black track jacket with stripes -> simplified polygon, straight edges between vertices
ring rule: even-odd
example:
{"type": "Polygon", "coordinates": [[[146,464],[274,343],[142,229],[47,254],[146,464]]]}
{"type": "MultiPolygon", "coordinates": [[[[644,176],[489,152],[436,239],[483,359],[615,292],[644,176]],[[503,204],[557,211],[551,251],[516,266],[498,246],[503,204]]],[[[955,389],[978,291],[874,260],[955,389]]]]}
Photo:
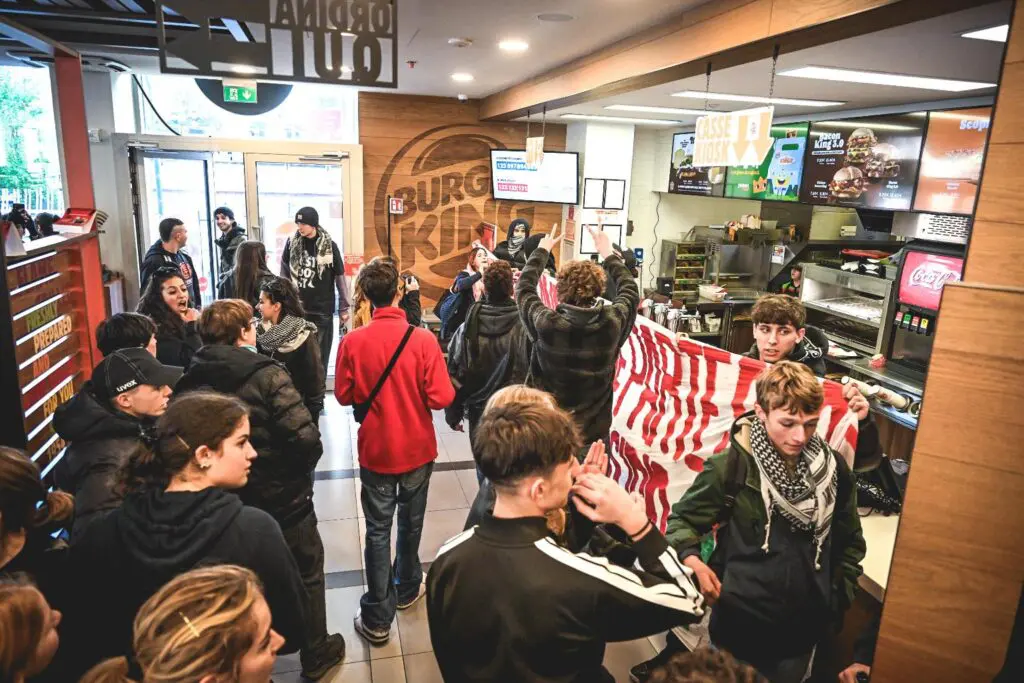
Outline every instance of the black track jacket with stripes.
{"type": "Polygon", "coordinates": [[[590,683],[613,680],[602,665],[606,642],[636,639],[700,620],[704,603],[688,568],[684,568],[657,528],[633,545],[644,571],[631,571],[584,553],[575,554],[557,545],[549,535],[543,518],[500,519],[487,516],[481,524],[447,541],[430,567],[427,580],[427,604],[431,640],[445,683],[524,681],[535,683],[590,683]]]}

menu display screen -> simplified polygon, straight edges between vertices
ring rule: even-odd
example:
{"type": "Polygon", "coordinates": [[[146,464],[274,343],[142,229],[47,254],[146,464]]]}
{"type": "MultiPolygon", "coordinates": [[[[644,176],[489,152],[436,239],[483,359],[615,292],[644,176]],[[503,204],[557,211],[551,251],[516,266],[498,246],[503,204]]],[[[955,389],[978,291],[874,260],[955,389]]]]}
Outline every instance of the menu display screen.
{"type": "Polygon", "coordinates": [[[772,126],[770,133],[775,140],[774,145],[759,166],[737,166],[728,168],[725,191],[725,197],[748,199],[797,202],[799,198],[809,123],[772,126]]]}
{"type": "Polygon", "coordinates": [[[668,187],[670,193],[722,197],[724,192],[725,176],[725,167],[716,167],[696,168],[692,166],[694,150],[695,133],[678,133],[673,136],[672,151],[669,182],[668,187]]]}
{"type": "Polygon", "coordinates": [[[921,162],[917,193],[913,209],[920,211],[962,214],[968,215],[973,214],[992,112],[990,107],[948,111],[930,112],[927,131],[921,162]]]}
{"type": "Polygon", "coordinates": [[[925,309],[938,311],[943,287],[949,282],[960,282],[964,258],[911,250],[907,250],[904,256],[897,299],[900,303],[925,309]]]}
{"type": "Polygon", "coordinates": [[[800,199],[806,203],[838,205],[891,210],[909,210],[913,196],[926,119],[924,112],[846,120],[816,122],[811,124],[800,199]]]}

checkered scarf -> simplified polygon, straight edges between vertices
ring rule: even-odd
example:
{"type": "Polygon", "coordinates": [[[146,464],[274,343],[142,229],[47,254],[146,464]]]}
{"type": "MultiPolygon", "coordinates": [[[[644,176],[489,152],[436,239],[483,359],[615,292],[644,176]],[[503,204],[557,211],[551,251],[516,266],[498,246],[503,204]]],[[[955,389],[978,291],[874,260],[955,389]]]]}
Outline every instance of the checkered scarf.
{"type": "MultiPolygon", "coordinates": [[[[317,276],[322,277],[325,268],[333,265],[333,243],[330,237],[324,229],[318,225],[315,240],[316,262],[317,276]]],[[[302,235],[297,230],[289,241],[289,266],[292,283],[299,287],[298,274],[301,269],[301,259],[305,247],[302,235]]]]}
{"type": "Polygon", "coordinates": [[[750,440],[753,458],[760,472],[761,492],[767,515],[765,538],[762,548],[766,553],[769,548],[769,539],[773,509],[798,528],[813,532],[816,547],[815,569],[820,570],[820,556],[823,544],[829,533],[836,501],[838,480],[835,460],[827,444],[815,433],[808,442],[797,461],[796,471],[792,474],[773,444],[763,423],[758,419],[751,419],[750,440]]]}

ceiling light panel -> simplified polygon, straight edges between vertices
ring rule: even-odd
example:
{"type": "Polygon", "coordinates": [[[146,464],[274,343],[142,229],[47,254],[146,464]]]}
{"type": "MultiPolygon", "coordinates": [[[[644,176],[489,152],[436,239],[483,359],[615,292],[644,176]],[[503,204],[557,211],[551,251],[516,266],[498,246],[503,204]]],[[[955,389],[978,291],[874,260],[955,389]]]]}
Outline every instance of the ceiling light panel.
{"type": "Polygon", "coordinates": [[[682,116],[704,116],[715,112],[702,110],[666,107],[639,105],[616,104],[603,107],[607,110],[647,113],[652,113],[682,116]]]}
{"type": "Polygon", "coordinates": [[[672,95],[676,97],[700,100],[725,101],[781,105],[787,105],[813,107],[829,107],[843,105],[844,101],[828,101],[758,96],[723,93],[706,93],[702,91],[683,91],[672,95]]]}
{"type": "Polygon", "coordinates": [[[963,92],[997,87],[995,83],[946,79],[880,72],[859,71],[830,67],[807,66],[780,72],[777,76],[861,84],[878,85],[950,92],[963,92]]]}
{"type": "Polygon", "coordinates": [[[1005,24],[969,32],[962,34],[962,38],[976,39],[997,42],[1006,42],[1008,38],[1009,24],[1005,24]]]}
{"type": "Polygon", "coordinates": [[[474,80],[473,75],[468,73],[462,72],[458,72],[451,74],[451,80],[462,83],[471,82],[474,80]]]}
{"type": "Polygon", "coordinates": [[[682,122],[674,120],[648,119],[610,116],[596,115],[572,114],[563,114],[560,118],[574,120],[586,120],[598,122],[615,123],[623,123],[643,125],[677,126],[682,124],[682,122]]]}
{"type": "Polygon", "coordinates": [[[529,49],[529,44],[525,41],[518,39],[506,39],[499,42],[498,47],[503,51],[516,53],[524,52],[529,49]]]}

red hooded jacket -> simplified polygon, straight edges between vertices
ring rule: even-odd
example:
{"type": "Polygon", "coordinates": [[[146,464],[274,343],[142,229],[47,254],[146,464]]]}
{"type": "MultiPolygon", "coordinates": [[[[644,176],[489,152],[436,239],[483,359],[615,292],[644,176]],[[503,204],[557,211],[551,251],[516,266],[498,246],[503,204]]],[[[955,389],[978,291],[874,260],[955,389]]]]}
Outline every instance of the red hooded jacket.
{"type": "MultiPolygon", "coordinates": [[[[437,442],[431,411],[444,409],[454,401],[455,394],[440,347],[432,334],[425,329],[416,328],[389,377],[383,385],[358,432],[359,465],[373,472],[383,474],[399,474],[411,471],[435,460],[437,456],[437,442]]],[[[343,406],[366,401],[409,327],[404,310],[394,307],[376,308],[371,323],[348,333],[340,344],[336,362],[335,397],[343,406]]]]}

